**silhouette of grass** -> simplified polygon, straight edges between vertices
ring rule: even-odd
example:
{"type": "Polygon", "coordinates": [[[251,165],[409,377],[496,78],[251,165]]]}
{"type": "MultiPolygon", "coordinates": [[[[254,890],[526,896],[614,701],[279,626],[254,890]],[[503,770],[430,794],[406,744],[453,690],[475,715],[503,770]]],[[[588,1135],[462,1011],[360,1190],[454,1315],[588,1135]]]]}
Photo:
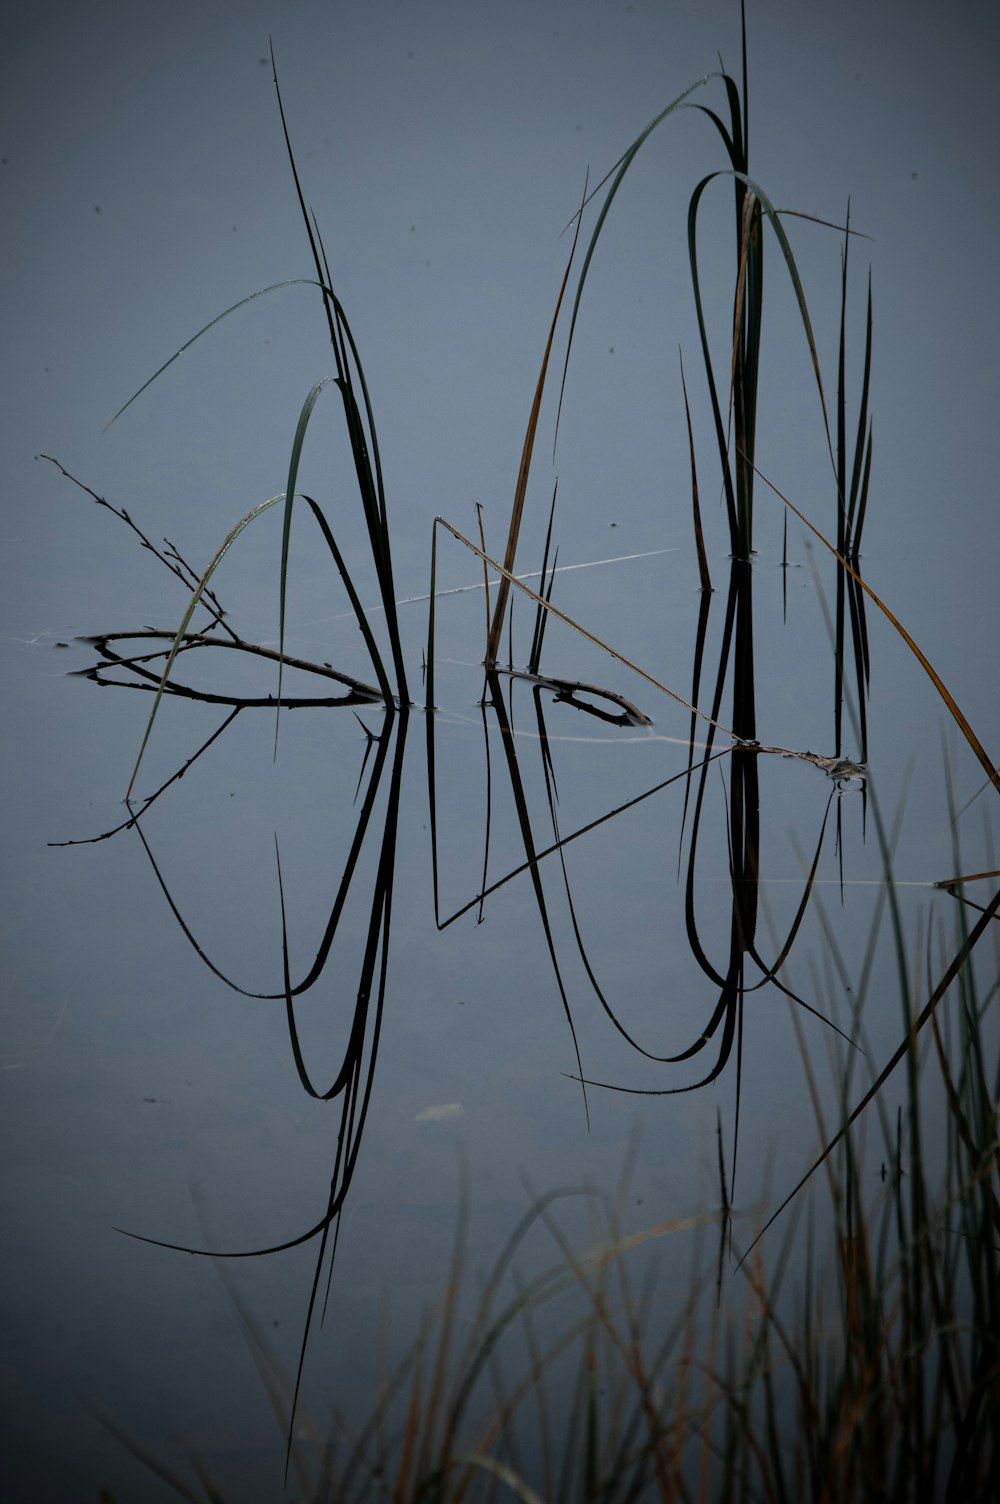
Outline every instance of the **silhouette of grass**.
{"type": "MultiPolygon", "coordinates": [[[[1000,1161],[994,1051],[998,989],[980,991],[972,961],[974,947],[1000,907],[1000,891],[977,926],[967,932],[960,905],[958,933],[927,960],[933,1054],[919,1059],[916,1022],[909,1016],[901,1054],[907,1069],[906,1099],[894,1124],[881,1113],[881,1141],[863,1151],[848,1102],[858,1055],[848,1055],[841,1077],[844,1122],[826,1148],[829,1233],[816,1234],[817,1207],[808,1213],[806,1258],[797,1265],[798,1291],[786,1292],[791,1247],[801,1239],[799,1222],[769,1254],[756,1238],[719,1288],[709,1260],[685,1300],[667,1307],[648,1286],[637,1292],[631,1271],[636,1251],[718,1224],[724,1237],[718,1276],[722,1279],[727,1236],[736,1256],[747,1221],[730,1206],[720,1150],[720,1208],[629,1232],[620,1221],[628,1180],[610,1200],[583,1186],[535,1198],[490,1269],[468,1320],[469,1282],[464,1253],[465,1210],[459,1215],[449,1276],[410,1350],[384,1383],[360,1431],[334,1417],[334,1429],[299,1423],[313,1437],[292,1447],[300,1497],[312,1504],[382,1498],[433,1504],[511,1496],[524,1500],[827,1499],[843,1504],[867,1497],[894,1501],[991,1499],[1000,1467],[1000,1281],[1000,1161]],[[584,1195],[604,1217],[605,1237],[578,1253],[558,1220],[560,1204],[584,1195]],[[555,1244],[558,1259],[523,1284],[511,1272],[527,1238],[542,1228],[555,1244]],[[927,1125],[943,1111],[943,1165],[931,1172],[923,1145],[927,1125]]],[[[282,1429],[295,1390],[220,1266],[282,1429]]],[[[202,1494],[109,1422],[133,1452],[184,1498],[224,1499],[226,1493],[202,1471],[202,1494]]],[[[904,1010],[917,980],[900,971],[904,1010]]]]}

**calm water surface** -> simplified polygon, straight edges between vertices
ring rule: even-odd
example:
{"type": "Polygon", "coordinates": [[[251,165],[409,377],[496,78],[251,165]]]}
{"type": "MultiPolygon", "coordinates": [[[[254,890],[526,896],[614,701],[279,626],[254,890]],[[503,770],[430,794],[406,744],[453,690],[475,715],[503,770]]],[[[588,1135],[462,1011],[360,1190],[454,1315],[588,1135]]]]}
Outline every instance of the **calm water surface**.
{"type": "MultiPolygon", "coordinates": [[[[398,1357],[443,1287],[464,1197],[470,1286],[458,1309],[467,1330],[482,1272],[536,1195],[567,1185],[621,1193],[624,1231],[717,1208],[719,1125],[742,1246],[801,1175],[821,1143],[802,1047],[831,1123],[843,1040],[764,975],[803,909],[781,985],[847,1032],[861,995],[868,1081],[900,1043],[903,1020],[876,813],[887,828],[906,951],[919,971],[929,932],[945,957],[958,917],[935,881],[995,867],[985,776],[901,639],[869,604],[867,747],[848,708],[836,742],[832,562],[759,488],[754,560],[733,598],[751,621],[754,734],[771,752],[684,779],[689,762],[732,745],[651,684],[555,619],[546,630],[542,674],[606,688],[641,711],[516,676],[484,681],[485,601],[477,559],[440,538],[433,717],[424,681],[432,517],[441,513],[472,537],[480,501],[491,553],[502,553],[525,425],[585,168],[600,176],[657,110],[716,60],[738,63],[736,19],[545,4],[484,21],[437,6],[337,24],[324,7],[264,4],[186,11],[168,37],[149,7],[74,41],[69,17],[40,101],[21,95],[7,157],[17,211],[3,248],[15,392],[8,407],[3,673],[8,707],[3,1088],[5,1498],[172,1497],[95,1417],[98,1412],[187,1477],[186,1446],[235,1500],[280,1498],[285,1438],[270,1409],[235,1302],[293,1374],[308,1330],[301,1414],[366,1418],[378,1383],[379,1331],[398,1357]],[[261,301],[209,337],[103,436],[107,417],[193,330],[248,291],[310,271],[263,55],[273,35],[301,167],[361,350],[380,428],[411,709],[303,707],[274,712],[249,705],[206,747],[236,704],[275,694],[274,665],[245,653],[198,650],[177,667],[194,696],[165,702],[139,772],[140,836],[123,802],[152,696],[73,675],[97,661],[87,633],[177,628],[187,593],[127,528],[35,453],[46,452],[200,571],[238,517],[284,486],[294,421],[309,388],[332,368],[314,294],[295,288],[261,301]],[[734,806],[759,809],[759,885],[736,884],[738,923],[754,926],[742,997],[734,986],[734,806]],[[154,1244],[206,1249],[280,1251],[223,1266],[154,1244]],[[342,1196],[336,1260],[314,1235],[342,1196]]],[[[1000,730],[986,647],[995,630],[996,304],[984,295],[996,229],[981,29],[866,34],[774,4],[751,20],[756,169],[775,201],[839,222],[852,191],[853,244],[848,359],[853,405],[860,385],[867,266],[875,268],[874,465],[863,572],[918,639],[989,749],[1000,730]]],[[[686,201],[697,179],[720,166],[705,121],[688,114],[626,183],[601,244],[578,325],[555,462],[551,450],[566,325],[543,410],[517,571],[539,571],[555,477],[556,606],[664,685],[709,710],[722,663],[721,724],[743,715],[724,643],[731,568],[686,266],[686,201]],[[685,355],[714,588],[702,633],[677,345],[685,355]]],[[[832,527],[834,484],[794,303],[769,245],[758,463],[821,527],[832,527]]],[[[286,651],[372,683],[373,673],[349,603],[303,507],[293,537],[286,651]]],[[[332,389],[322,396],[299,484],[326,506],[381,641],[386,637],[332,389]]],[[[212,582],[241,639],[276,647],[281,520],[276,508],[241,537],[212,582]]],[[[795,226],[829,392],[835,391],[840,237],[795,226]]],[[[666,1322],[696,1275],[713,1277],[713,1230],[658,1242],[657,1314],[666,1322]]],[[[720,185],[703,253],[724,365],[732,202],[720,185]]],[[[595,1203],[578,1197],[558,1213],[571,1247],[595,1242],[595,1203]]],[[[540,1226],[519,1255],[523,1278],[559,1256],[540,1226]]],[[[535,609],[515,604],[512,664],[528,663],[535,609]]],[[[27,22],[17,40],[26,78],[51,54],[27,22]]],[[[309,674],[289,675],[286,696],[340,694],[309,674]]]]}

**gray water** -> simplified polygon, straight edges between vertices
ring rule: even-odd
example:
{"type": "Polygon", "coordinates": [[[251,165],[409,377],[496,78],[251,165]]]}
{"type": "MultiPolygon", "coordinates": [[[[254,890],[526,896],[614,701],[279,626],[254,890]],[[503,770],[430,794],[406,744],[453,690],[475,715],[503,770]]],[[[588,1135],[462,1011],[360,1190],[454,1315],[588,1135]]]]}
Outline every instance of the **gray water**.
{"type": "MultiPolygon", "coordinates": [[[[717,63],[739,67],[735,8],[544,4],[487,12],[442,4],[347,11],[313,4],[36,7],[13,28],[13,87],[4,93],[3,289],[7,360],[2,668],[6,696],[3,1081],[5,1499],[172,1496],[94,1417],[95,1407],[187,1477],[186,1445],[233,1499],[280,1498],[284,1444],[219,1272],[207,1261],[122,1236],[241,1251],[296,1239],[324,1214],[333,1169],[340,1108],[308,1097],[294,1068],[283,999],[278,837],[292,977],[308,972],[331,911],[374,765],[351,710],[288,710],[274,758],[274,715],[249,710],[152,806],[137,833],[66,847],[119,825],[151,697],[69,676],[95,661],[86,633],[179,625],[187,595],[126,528],[37,455],[45,452],[201,570],[239,516],[284,488],[291,437],[306,392],[332,369],[317,293],[296,287],[259,300],[188,352],[106,433],[109,417],[187,337],[242,295],[311,270],[277,117],[266,39],[273,38],[297,159],[365,365],[378,423],[412,711],[405,724],[384,1012],[368,1116],[343,1217],[325,1324],[311,1327],[302,1406],[323,1421],[334,1403],[358,1419],[370,1410],[380,1320],[400,1354],[443,1285],[465,1186],[469,1269],[485,1269],[535,1194],[584,1182],[611,1193],[634,1153],[627,1230],[717,1206],[716,1123],[733,1155],[736,1054],[706,1089],[669,1097],[580,1089],[578,1058],[588,1079],[656,1093],[700,1081],[717,1059],[717,1042],[685,1065],[644,1060],[620,1038],[590,985],[574,931],[617,1019],[653,1055],[685,1050],[719,998],[693,957],[682,906],[690,827],[678,782],[565,848],[572,914],[556,856],[538,866],[575,1041],[527,873],[442,930],[435,922],[423,683],[432,518],[445,516],[501,554],[532,394],[588,164],[593,184],[668,100],[717,63]]],[[[918,640],[988,749],[996,749],[996,395],[994,11],[848,5],[821,17],[779,2],[750,8],[751,154],[771,201],[840,223],[851,194],[852,261],[849,369],[857,401],[868,263],[873,267],[875,455],[864,576],[918,640]]],[[[687,699],[700,603],[677,347],[684,352],[715,591],[699,703],[708,703],[716,669],[730,562],[687,267],[686,204],[695,182],[722,163],[705,119],[688,111],[650,140],[621,192],[591,269],[552,460],[566,315],[542,416],[517,570],[538,570],[556,476],[557,606],[687,699]]],[[[946,780],[952,779],[964,871],[993,868],[984,775],[898,634],[869,607],[871,673],[866,780],[835,785],[820,766],[770,755],[760,760],[762,946],[790,926],[831,799],[815,894],[782,979],[849,1029],[851,1000],[833,968],[820,903],[856,983],[885,881],[871,800],[895,830],[892,861],[910,954],[955,904],[932,886],[957,867],[946,780]]],[[[441,541],[434,725],[440,920],[481,890],[490,750],[490,881],[526,861],[498,715],[481,711],[484,604],[479,562],[458,543],[441,541]]],[[[784,511],[759,488],[753,570],[757,735],[766,746],[833,755],[832,566],[792,520],[782,569],[784,511]]],[[[541,695],[563,836],[684,770],[690,719],[671,699],[557,622],[549,625],[542,669],[624,694],[653,724],[614,726],[541,695]]],[[[767,987],[748,996],[742,1042],[736,1201],[747,1234],[806,1169],[821,1140],[787,1001],[767,987]]],[[[815,389],[791,293],[769,245],[758,464],[785,494],[829,531],[834,491],[815,389]]],[[[329,961],[298,1009],[305,1065],[322,1092],[337,1076],[353,1009],[401,724],[397,716],[362,855],[329,961]]],[[[286,648],[368,680],[372,672],[347,600],[303,510],[295,516],[286,648]]],[[[314,1243],[226,1268],[275,1355],[295,1371],[318,1250],[314,1243]]],[[[276,646],[281,522],[276,508],[242,535],[214,582],[242,637],[276,646]]],[[[326,505],[367,606],[378,601],[331,390],[311,433],[299,486],[326,505]]],[[[722,773],[708,781],[695,884],[701,941],[724,966],[732,911],[722,773]]],[[[835,388],[841,236],[791,220],[829,391],[835,388]]],[[[226,708],[171,700],[159,715],[136,789],[145,798],[180,769],[224,719],[226,708]]],[[[503,681],[536,847],[554,840],[532,685],[503,681]]],[[[903,1028],[893,949],[882,933],[863,1018],[873,1070],[892,1055],[903,1028]]],[[[272,668],[221,652],[184,666],[184,681],[231,696],[275,693],[272,668]]],[[[707,209],[704,272],[726,326],[732,233],[730,188],[722,183],[707,209]]],[[[697,1240],[687,1233],[659,1247],[663,1311],[687,1291],[697,1240]]],[[[835,1100],[827,1027],[802,1022],[828,1114],[835,1100]]],[[[589,1209],[568,1204],[562,1222],[577,1249],[594,1241],[589,1209]]],[[[514,661],[527,661],[533,608],[517,603],[514,661]]],[[[557,1256],[540,1230],[522,1253],[527,1273],[557,1256]]],[[[842,752],[861,758],[848,717],[842,752]]]]}

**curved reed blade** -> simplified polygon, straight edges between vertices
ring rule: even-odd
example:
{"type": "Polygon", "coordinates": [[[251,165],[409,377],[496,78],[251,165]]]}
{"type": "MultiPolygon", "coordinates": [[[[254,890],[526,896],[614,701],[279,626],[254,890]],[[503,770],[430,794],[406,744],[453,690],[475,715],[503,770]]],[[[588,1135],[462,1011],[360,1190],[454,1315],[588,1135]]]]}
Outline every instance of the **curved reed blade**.
{"type": "Polygon", "coordinates": [[[841,256],[841,300],[838,353],[837,420],[836,464],[837,472],[837,546],[839,551],[846,554],[851,552],[847,542],[849,532],[848,525],[846,434],[847,413],[846,382],[846,342],[848,269],[850,238],[850,202],[848,198],[844,244],[841,256]]]}
{"type": "Polygon", "coordinates": [[[710,182],[721,174],[714,173],[702,179],[695,189],[688,207],[688,242],[693,294],[706,373],[722,473],[725,501],[733,556],[740,555],[737,500],[734,492],[729,463],[729,440],[723,421],[709,349],[697,262],[697,214],[702,194],[710,182]]]}
{"type": "MultiPolygon", "coordinates": [[[[281,123],[291,172],[319,283],[323,288],[325,309],[331,338],[338,364],[338,374],[343,374],[335,326],[329,286],[324,286],[325,256],[321,257],[322,248],[318,233],[308,211],[295,159],[278,79],[273,39],[269,44],[273,78],[281,123]]],[[[330,280],[327,274],[326,283],[330,280]]]]}
{"type": "Polygon", "coordinates": [[[856,557],[860,553],[862,532],[867,508],[872,461],[873,439],[873,422],[869,420],[867,444],[865,455],[863,475],[860,490],[857,512],[853,532],[853,549],[856,557]]]}
{"type": "Polygon", "coordinates": [[[735,1042],[742,1038],[743,982],[743,959],[734,933],[731,971],[710,1020],[697,1040],[683,1051],[665,1058],[666,1063],[681,1063],[698,1055],[722,1028],[718,1054],[714,1063],[702,1078],[678,1087],[668,1088],[642,1088],[588,1078],[580,1078],[583,1085],[597,1087],[624,1095],[653,1097],[689,1094],[715,1082],[726,1068],[735,1042]]]}
{"type": "Polygon", "coordinates": [[[290,286],[307,286],[322,287],[322,283],[306,278],[294,278],[270,285],[247,296],[225,310],[200,329],[177,350],[123,405],[106,424],[103,431],[107,431],[117,420],[160,376],[205,334],[230,315],[260,297],[290,286]]]}
{"type": "MultiPolygon", "coordinates": [[[[480,711],[483,739],[485,771],[485,796],[482,876],[480,893],[484,896],[480,898],[476,923],[482,924],[485,919],[485,894],[488,887],[492,824],[493,790],[492,761],[487,713],[488,709],[487,699],[488,687],[484,684],[484,693],[480,711]]],[[[439,925],[440,916],[437,904],[437,894],[435,889],[435,918],[439,925]]]]}
{"type": "Polygon", "coordinates": [[[395,597],[386,498],[375,422],[369,391],[357,346],[342,306],[337,298],[331,293],[338,332],[346,340],[343,363],[343,377],[337,381],[343,397],[357,476],[388,628],[397,681],[397,693],[402,704],[409,701],[395,597]],[[367,434],[361,419],[346,355],[347,346],[350,350],[360,384],[367,422],[367,434]]]}
{"type": "MultiPolygon", "coordinates": [[[[779,245],[791,283],[808,348],[819,397],[828,450],[835,476],[837,467],[816,343],[801,277],[778,211],[774,207],[758,183],[745,172],[720,170],[703,177],[693,192],[688,211],[688,247],[696,312],[723,474],[727,512],[734,551],[741,557],[748,552],[750,540],[746,535],[749,522],[747,515],[741,516],[740,499],[734,489],[729,467],[730,448],[711,360],[698,267],[697,220],[702,197],[709,184],[719,177],[730,178],[743,185],[771,226],[779,245]]],[[[752,314],[748,356],[743,360],[742,377],[746,389],[741,396],[741,381],[736,381],[736,394],[743,407],[742,426],[746,436],[745,442],[739,442],[739,423],[737,437],[737,465],[747,467],[746,478],[753,472],[752,434],[756,400],[755,360],[760,331],[760,308],[762,293],[759,264],[751,269],[748,249],[746,276],[757,280],[749,301],[752,314]]],[[[751,221],[742,232],[747,239],[753,227],[751,221]]]]}
{"type": "MultiPolygon", "coordinates": [[[[695,876],[702,818],[707,787],[709,757],[700,763],[700,776],[698,780],[692,821],[685,889],[685,927],[689,946],[696,961],[703,973],[718,987],[726,986],[726,978],[710,961],[702,945],[698,928],[695,906],[695,876]]],[[[735,560],[731,572],[724,623],[722,630],[718,664],[712,702],[712,715],[718,715],[728,671],[736,619],[738,588],[735,560]]],[[[715,741],[713,721],[706,740],[706,749],[711,755],[715,741]]]]}
{"type": "MultiPolygon", "coordinates": [[[[255,1258],[305,1245],[318,1237],[319,1241],[291,1402],[286,1465],[290,1457],[306,1350],[319,1299],[324,1263],[331,1248],[328,1278],[336,1251],[340,1214],[350,1189],[368,1112],[377,1059],[387,982],[395,856],[407,719],[405,713],[399,718],[391,782],[386,804],[385,823],[372,897],[366,946],[357,989],[353,1025],[340,1068],[332,1085],[323,1092],[313,1085],[305,1065],[294,1016],[294,997],[318,976],[333,936],[354,865],[349,861],[321,953],[305,983],[296,988],[291,982],[284,892],[279,861],[278,877],[282,935],[283,992],[276,995],[284,1001],[293,1056],[301,1084],[310,1096],[329,1102],[341,1096],[341,1118],[327,1204],[323,1216],[307,1231],[284,1242],[266,1247],[233,1251],[180,1245],[118,1229],[138,1241],[214,1259],[255,1258]]],[[[359,849],[391,740],[380,737],[377,760],[354,846],[359,849]]]]}
{"type": "Polygon", "coordinates": [[[271,57],[274,83],[284,137],[297,197],[311,252],[323,301],[337,368],[336,382],[341,391],[363,507],[388,625],[400,701],[409,702],[396,614],[384,487],[372,406],[357,346],[342,306],[333,291],[328,259],[315,217],[307,207],[288,128],[272,44],[271,57]],[[349,346],[360,383],[368,422],[368,433],[366,437],[354,391],[347,354],[349,346]]]}
{"type": "Polygon", "coordinates": [[[734,416],[737,457],[736,477],[741,516],[748,546],[748,553],[752,551],[753,525],[753,470],[738,458],[741,449],[753,457],[756,443],[756,421],[763,308],[763,251],[760,207],[752,190],[737,195],[740,208],[739,244],[739,267],[737,287],[737,307],[733,333],[733,354],[730,382],[730,409],[734,416]]]}
{"type": "MultiPolygon", "coordinates": [[[[328,1102],[342,1095],[341,1120],[327,1209],[322,1228],[302,1338],[291,1407],[286,1464],[290,1456],[308,1342],[317,1306],[327,1245],[332,1235],[333,1243],[328,1269],[326,1295],[328,1300],[340,1227],[340,1215],[350,1189],[364,1132],[376,1068],[387,983],[398,820],[408,715],[399,717],[391,780],[386,804],[385,823],[371,905],[367,939],[358,983],[353,1024],[341,1067],[332,1085],[322,1096],[328,1102]]],[[[293,1006],[286,967],[286,1003],[291,1034],[296,1039],[293,1006]]],[[[301,1055],[296,1047],[297,1066],[301,1055]]]]}
{"type": "Polygon", "coordinates": [[[683,359],[681,355],[681,376],[689,445],[691,472],[693,521],[701,590],[705,592],[711,592],[712,586],[704,540],[700,507],[696,458],[691,417],[683,365],[683,359]]]}
{"type": "Polygon", "coordinates": [[[720,74],[713,72],[698,78],[648,124],[631,145],[585,199],[578,214],[578,226],[582,211],[609,179],[614,178],[599,215],[586,252],[572,312],[562,378],[556,424],[557,434],[564,397],[571,349],[585,283],[597,244],[612,203],[630,166],[644,143],[658,126],[685,103],[692,94],[720,74]]]}
{"type": "Polygon", "coordinates": [[[828,449],[833,464],[833,447],[818,354],[807,302],[798,268],[780,217],[780,211],[776,210],[760,186],[744,173],[733,173],[734,177],[744,182],[745,186],[752,192],[766,215],[780,247],[791,282],[810,355],[820,401],[828,449]]]}
{"type": "MultiPolygon", "coordinates": [[[[375,739],[375,758],[369,776],[365,794],[329,916],[314,958],[303,978],[291,988],[293,998],[309,991],[322,974],[327,964],[363,849],[390,748],[391,738],[386,733],[375,739]]],[[[269,997],[284,997],[284,993],[269,997]]]]}
{"type": "Polygon", "coordinates": [[[545,1504],[542,1499],[519,1473],[511,1466],[484,1452],[479,1453],[457,1453],[453,1459],[455,1465],[481,1470],[504,1485],[511,1495],[525,1504],[545,1504]]]}
{"type": "MultiPolygon", "coordinates": [[[[279,601],[279,653],[283,660],[285,635],[288,560],[295,489],[305,436],[315,405],[322,390],[338,378],[326,377],[315,383],[307,396],[300,412],[290,456],[283,517],[279,601]]],[[[283,662],[279,659],[279,668],[275,731],[275,756],[277,752],[278,727],[282,695],[283,673],[283,662]]]]}
{"type": "Polygon", "coordinates": [[[716,112],[708,106],[696,105],[690,107],[707,116],[715,126],[724,144],[732,166],[737,170],[746,170],[747,157],[744,143],[742,113],[738,89],[734,81],[727,72],[720,75],[726,89],[730,113],[730,125],[728,129],[716,112]]]}

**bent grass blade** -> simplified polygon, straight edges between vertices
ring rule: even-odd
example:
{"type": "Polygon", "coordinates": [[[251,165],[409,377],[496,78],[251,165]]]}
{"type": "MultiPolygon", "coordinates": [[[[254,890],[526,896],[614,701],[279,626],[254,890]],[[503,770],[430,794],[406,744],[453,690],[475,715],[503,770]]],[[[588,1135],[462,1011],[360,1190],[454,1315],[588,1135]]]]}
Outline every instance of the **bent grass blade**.
{"type": "MultiPolygon", "coordinates": [[[[719,170],[704,177],[695,188],[688,209],[688,242],[692,281],[699,331],[710,394],[726,490],[727,507],[734,546],[738,540],[739,522],[728,467],[729,443],[723,422],[711,361],[698,268],[697,243],[697,219],[702,196],[710,183],[719,178],[731,178],[748,190],[771,226],[779,245],[791,283],[809,352],[819,397],[825,434],[832,467],[836,476],[836,463],[818,354],[807,302],[799,271],[778,211],[774,207],[760,185],[745,172],[719,170]]],[[[753,470],[753,456],[738,448],[738,459],[753,470]]]]}
{"type": "Polygon", "coordinates": [[[585,199],[577,216],[578,222],[584,209],[613,175],[614,180],[602,207],[585,255],[570,321],[570,326],[561,384],[556,429],[557,434],[568,374],[570,353],[586,280],[599,237],[615,197],[628,170],[642,146],[657,127],[685,103],[696,90],[705,86],[712,78],[721,76],[716,72],[704,75],[691,84],[648,124],[623,155],[585,199]]]}
{"type": "Polygon", "coordinates": [[[322,283],[308,278],[295,278],[269,285],[250,294],[217,315],[192,336],[140,386],[107,423],[103,431],[107,431],[144,392],[174,363],[204,335],[229,316],[262,296],[293,286],[307,286],[318,287],[325,291],[322,283]]]}

